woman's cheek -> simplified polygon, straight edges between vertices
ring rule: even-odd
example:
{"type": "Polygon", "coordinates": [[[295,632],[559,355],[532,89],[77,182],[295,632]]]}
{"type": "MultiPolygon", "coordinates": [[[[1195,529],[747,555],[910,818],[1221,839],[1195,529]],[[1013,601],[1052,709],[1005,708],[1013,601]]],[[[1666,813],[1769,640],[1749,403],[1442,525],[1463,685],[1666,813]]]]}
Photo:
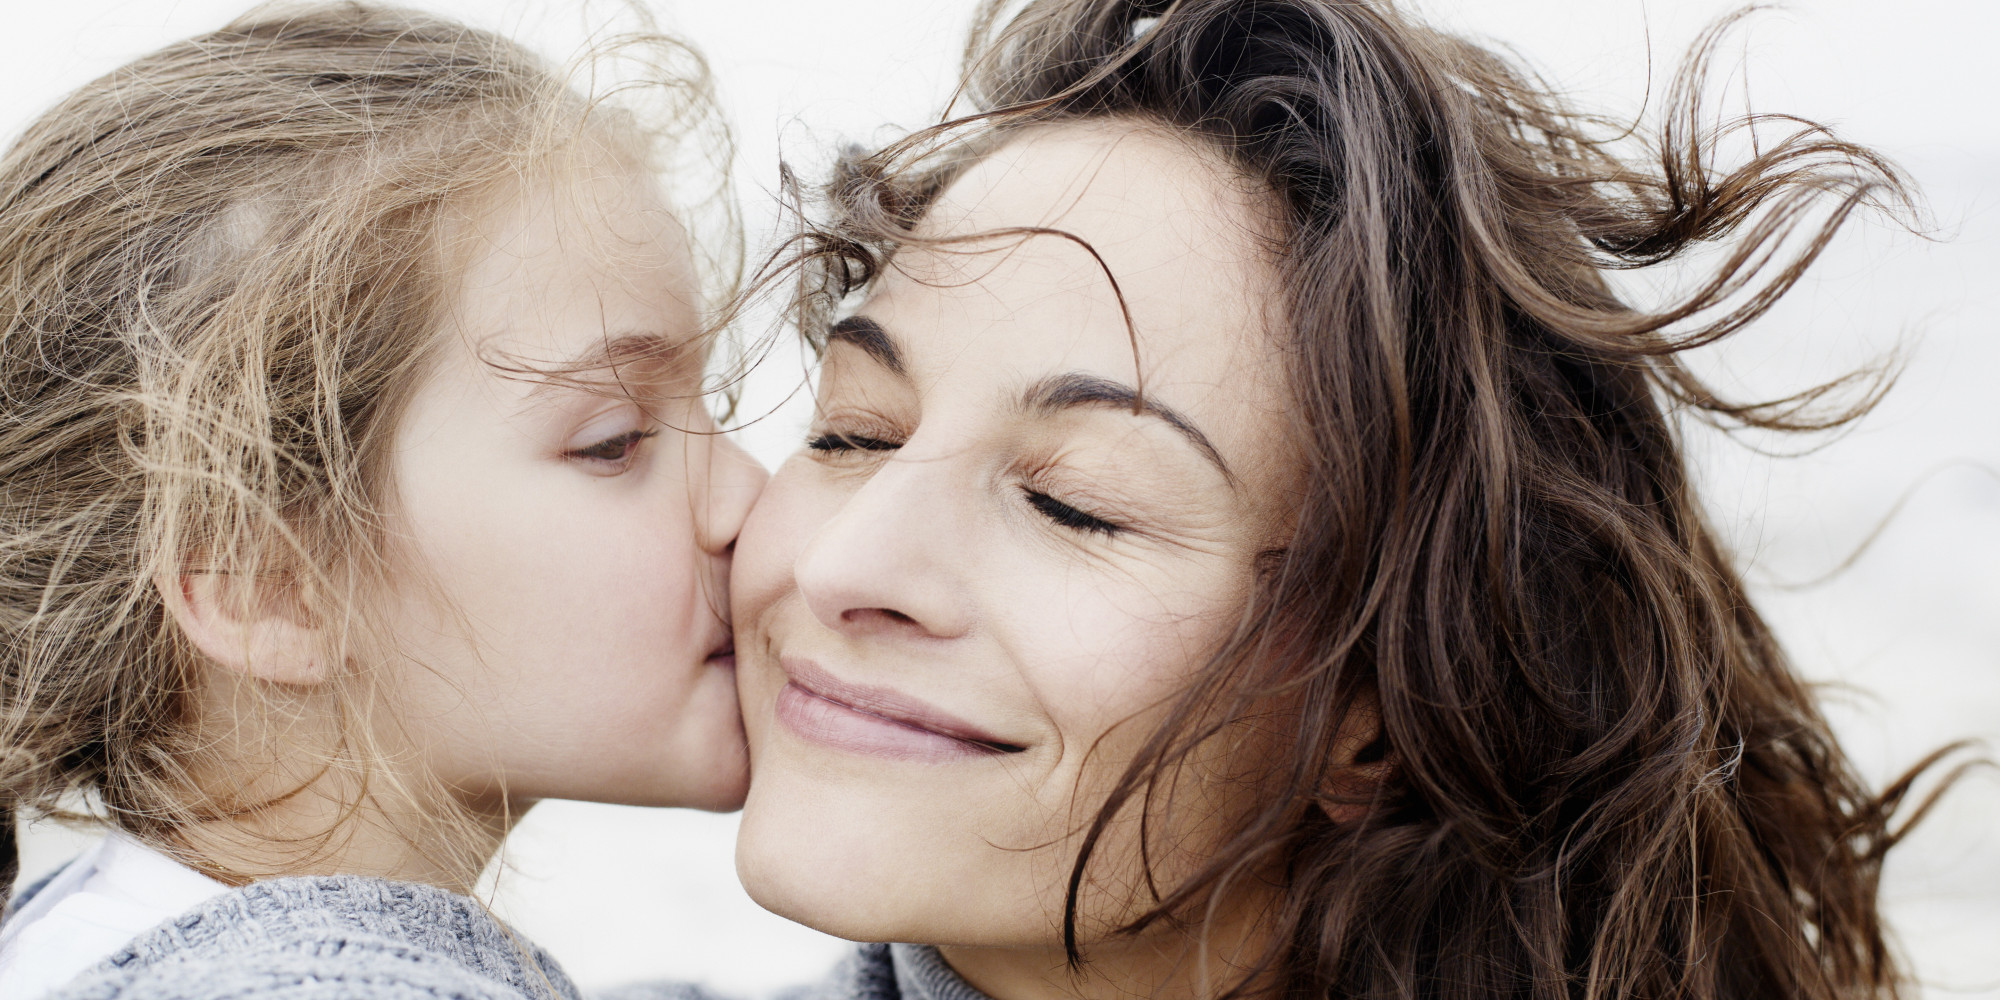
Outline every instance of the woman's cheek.
{"type": "Polygon", "coordinates": [[[794,588],[793,568],[802,549],[837,507],[838,498],[829,495],[826,487],[818,482],[810,458],[798,454],[783,464],[768,483],[740,529],[731,570],[731,606],[740,637],[753,628],[771,606],[794,588]]]}
{"type": "Polygon", "coordinates": [[[1032,644],[1014,655],[1070,746],[1088,745],[1119,722],[1167,701],[1184,688],[1206,661],[1228,619],[1225,603],[1214,594],[1170,579],[1171,573],[1120,572],[1088,575],[1068,573],[1054,586],[1021,586],[1017,604],[1032,591],[1045,597],[1018,609],[1012,630],[1032,644]]]}

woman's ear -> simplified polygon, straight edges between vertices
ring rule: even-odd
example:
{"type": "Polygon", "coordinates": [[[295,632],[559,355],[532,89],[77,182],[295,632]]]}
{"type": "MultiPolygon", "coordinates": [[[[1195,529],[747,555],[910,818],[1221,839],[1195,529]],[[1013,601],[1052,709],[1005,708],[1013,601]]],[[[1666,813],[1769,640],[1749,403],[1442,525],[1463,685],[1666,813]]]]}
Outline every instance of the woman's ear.
{"type": "Polygon", "coordinates": [[[1317,802],[1318,807],[1337,825],[1350,825],[1363,819],[1381,797],[1384,788],[1394,777],[1399,765],[1383,731],[1379,696],[1372,684],[1356,694],[1350,705],[1335,741],[1317,802]]]}
{"type": "Polygon", "coordinates": [[[199,652],[219,665],[248,677],[280,684],[307,686],[322,684],[327,678],[317,632],[294,584],[285,579],[218,572],[199,572],[154,578],[169,615],[199,652]]]}

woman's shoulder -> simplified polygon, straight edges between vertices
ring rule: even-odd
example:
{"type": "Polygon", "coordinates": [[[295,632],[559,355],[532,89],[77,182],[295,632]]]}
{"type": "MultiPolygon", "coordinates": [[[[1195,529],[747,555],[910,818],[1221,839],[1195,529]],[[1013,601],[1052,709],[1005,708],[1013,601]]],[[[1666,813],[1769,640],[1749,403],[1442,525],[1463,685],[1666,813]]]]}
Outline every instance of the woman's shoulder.
{"type": "Polygon", "coordinates": [[[957,975],[933,947],[907,944],[864,944],[856,948],[824,980],[779,994],[772,1000],[991,1000],[957,975]]]}
{"type": "MultiPolygon", "coordinates": [[[[903,947],[880,944],[862,944],[851,951],[828,975],[817,981],[763,995],[759,1000],[902,1000],[897,984],[896,964],[891,949],[903,947]]],[[[728,1000],[703,986],[681,981],[664,980],[634,983],[593,993],[591,1000],[728,1000]]]]}
{"type": "Polygon", "coordinates": [[[891,944],[863,944],[854,949],[824,978],[817,982],[780,994],[775,1000],[901,1000],[896,980],[895,963],[891,944]]]}
{"type": "Polygon", "coordinates": [[[577,990],[553,959],[507,927],[477,900],[430,886],[348,876],[287,878],[255,883],[210,900],[136,938],[116,954],[51,995],[50,1000],[200,1000],[224,997],[281,998],[285,1000],[362,996],[396,999],[449,997],[477,1000],[578,1000],[577,990]]]}

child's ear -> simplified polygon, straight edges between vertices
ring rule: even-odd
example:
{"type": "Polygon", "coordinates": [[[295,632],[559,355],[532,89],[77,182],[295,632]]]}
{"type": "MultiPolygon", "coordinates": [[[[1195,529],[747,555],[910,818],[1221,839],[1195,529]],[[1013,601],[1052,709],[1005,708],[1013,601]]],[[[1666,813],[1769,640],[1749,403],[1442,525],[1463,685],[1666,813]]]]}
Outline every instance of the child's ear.
{"type": "Polygon", "coordinates": [[[174,622],[205,657],[244,676],[280,684],[312,686],[328,679],[316,629],[293,584],[280,579],[247,577],[240,574],[210,572],[156,577],[154,581],[174,622]]]}

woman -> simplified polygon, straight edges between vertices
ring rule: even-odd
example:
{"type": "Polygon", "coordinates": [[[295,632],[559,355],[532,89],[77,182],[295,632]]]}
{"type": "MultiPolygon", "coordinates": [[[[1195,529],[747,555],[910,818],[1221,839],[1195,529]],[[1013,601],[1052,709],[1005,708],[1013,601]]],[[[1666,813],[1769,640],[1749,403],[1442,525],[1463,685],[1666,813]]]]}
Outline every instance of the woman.
{"type": "Polygon", "coordinates": [[[1724,169],[1698,119],[1708,38],[1677,81],[1651,162],[1485,50],[1416,25],[1389,4],[1299,0],[1040,0],[1002,27],[992,6],[968,55],[976,115],[844,162],[829,188],[834,214],[813,240],[825,364],[809,447],[776,474],[743,532],[734,579],[741,689],[754,772],[737,857],[751,895],[783,915],[847,938],[917,944],[864,949],[827,995],[1016,1000],[1039,996],[1823,997],[1894,994],[1899,983],[1875,901],[1876,878],[1907,779],[1877,796],[1864,788],[1756,611],[1691,493],[1671,411],[1778,430],[1822,429],[1858,415],[1827,387],[1766,404],[1718,399],[1675,359],[1762,316],[1855,209],[1903,196],[1887,165],[1813,127],[1763,132],[1745,164],[1724,169]],[[1731,236],[1733,247],[1687,300],[1647,311],[1614,295],[1606,272],[1655,265],[1731,236]]]}
{"type": "Polygon", "coordinates": [[[0,839],[11,884],[13,815],[61,814],[78,795],[110,833],[97,847],[18,899],[0,932],[0,996],[573,996],[557,965],[465,894],[519,816],[544,797],[732,810],[747,780],[724,595],[734,538],[764,474],[715,430],[701,382],[708,346],[697,246],[666,196],[662,173],[682,152],[711,159],[699,60],[662,35],[625,39],[663,77],[639,82],[685,120],[653,119],[572,89],[562,74],[516,44],[441,18],[357,3],[262,8],[215,32],[151,53],[80,89],[35,122],[0,159],[0,839]]]}

